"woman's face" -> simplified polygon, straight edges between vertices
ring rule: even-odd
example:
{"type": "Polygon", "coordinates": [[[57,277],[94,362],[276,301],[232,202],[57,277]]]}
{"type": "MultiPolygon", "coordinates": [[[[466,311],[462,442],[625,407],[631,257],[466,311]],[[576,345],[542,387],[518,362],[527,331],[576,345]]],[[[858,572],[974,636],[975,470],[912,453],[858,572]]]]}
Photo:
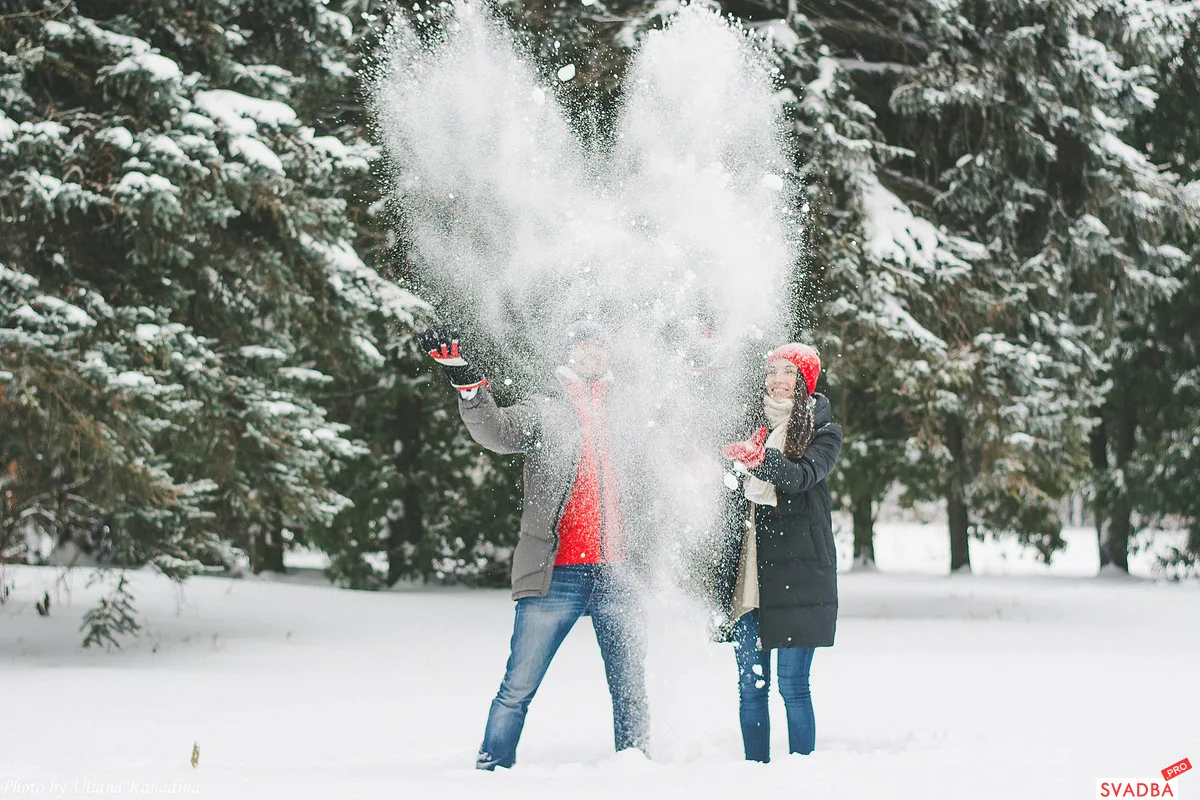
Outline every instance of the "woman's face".
{"type": "Polygon", "coordinates": [[[776,358],[768,362],[766,369],[765,387],[768,395],[776,400],[794,399],[798,374],[798,368],[791,362],[782,358],[776,358]]]}

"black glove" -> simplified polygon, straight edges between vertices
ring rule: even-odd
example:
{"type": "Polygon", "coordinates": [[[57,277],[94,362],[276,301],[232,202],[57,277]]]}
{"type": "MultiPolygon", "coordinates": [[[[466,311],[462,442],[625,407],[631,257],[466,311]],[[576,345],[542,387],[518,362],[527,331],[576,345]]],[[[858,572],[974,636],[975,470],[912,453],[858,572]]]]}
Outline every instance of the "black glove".
{"type": "Polygon", "coordinates": [[[467,362],[460,352],[458,335],[457,331],[432,328],[420,333],[419,340],[421,349],[442,366],[449,381],[457,390],[468,390],[487,385],[487,381],[478,368],[467,362]]]}

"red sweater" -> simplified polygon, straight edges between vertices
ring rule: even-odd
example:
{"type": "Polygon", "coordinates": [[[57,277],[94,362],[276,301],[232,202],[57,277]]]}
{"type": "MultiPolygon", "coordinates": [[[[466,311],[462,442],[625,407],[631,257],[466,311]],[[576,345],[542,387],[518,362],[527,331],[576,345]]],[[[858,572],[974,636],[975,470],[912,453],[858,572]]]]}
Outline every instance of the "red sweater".
{"type": "Polygon", "coordinates": [[[607,386],[606,382],[577,380],[566,383],[565,389],[579,416],[581,439],[581,449],[576,479],[558,524],[559,544],[556,565],[573,564],[591,564],[624,560],[625,555],[620,515],[618,485],[611,461],[608,432],[603,423],[607,386]]]}

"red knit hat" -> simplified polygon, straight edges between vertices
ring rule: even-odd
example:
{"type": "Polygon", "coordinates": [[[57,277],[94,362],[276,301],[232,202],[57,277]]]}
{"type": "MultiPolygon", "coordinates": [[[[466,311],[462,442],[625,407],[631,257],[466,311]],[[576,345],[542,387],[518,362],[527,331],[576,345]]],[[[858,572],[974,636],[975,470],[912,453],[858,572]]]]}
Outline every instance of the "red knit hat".
{"type": "Polygon", "coordinates": [[[810,346],[797,343],[791,343],[780,346],[767,355],[767,362],[777,359],[784,359],[794,364],[805,381],[809,394],[814,393],[821,368],[818,352],[810,346]]]}

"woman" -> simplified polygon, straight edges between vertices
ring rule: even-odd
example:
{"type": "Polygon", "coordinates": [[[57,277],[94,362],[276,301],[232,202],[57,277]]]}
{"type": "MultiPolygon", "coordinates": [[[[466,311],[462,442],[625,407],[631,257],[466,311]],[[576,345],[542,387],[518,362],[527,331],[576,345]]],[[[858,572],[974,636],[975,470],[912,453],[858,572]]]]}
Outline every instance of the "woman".
{"type": "Polygon", "coordinates": [[[746,760],[770,761],[768,699],[771,677],[770,650],[777,650],[779,688],[785,702],[790,753],[811,753],[815,745],[815,722],[809,687],[809,672],[815,648],[833,645],[837,615],[836,552],[832,533],[830,493],[826,482],[836,463],[842,442],[842,428],[831,422],[830,401],[814,392],[821,365],[815,349],[804,345],[788,343],[772,352],[767,359],[763,412],[767,423],[749,440],[725,446],[724,453],[742,476],[733,504],[717,581],[718,597],[730,621],[719,638],[734,642],[739,677],[740,717],[746,760]]]}

